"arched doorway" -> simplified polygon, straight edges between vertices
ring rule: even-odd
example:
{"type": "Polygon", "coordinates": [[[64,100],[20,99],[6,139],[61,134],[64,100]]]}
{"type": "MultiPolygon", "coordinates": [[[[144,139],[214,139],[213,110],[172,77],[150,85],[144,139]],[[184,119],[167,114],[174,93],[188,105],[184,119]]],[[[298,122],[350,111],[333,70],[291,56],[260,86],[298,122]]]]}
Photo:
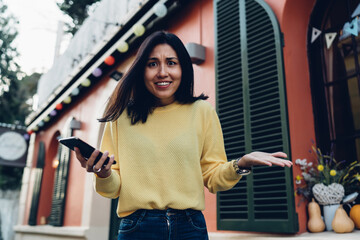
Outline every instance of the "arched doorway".
{"type": "Polygon", "coordinates": [[[51,210],[51,206],[53,187],[55,169],[53,166],[53,162],[57,160],[58,156],[58,143],[57,138],[61,135],[58,130],[52,137],[48,146],[42,141],[39,142],[37,165],[33,170],[35,179],[29,220],[29,225],[42,225],[47,223],[51,210]],[[47,184],[42,184],[44,182],[47,184]],[[47,148],[47,151],[44,149],[47,148]]]}
{"type": "Polygon", "coordinates": [[[360,0],[318,0],[315,5],[311,15],[308,33],[308,52],[313,103],[315,124],[316,141],[318,146],[325,153],[333,153],[335,158],[338,162],[343,161],[345,166],[355,161],[360,161],[360,67],[359,63],[360,43],[360,37],[358,34],[358,29],[360,10],[360,0]]]}

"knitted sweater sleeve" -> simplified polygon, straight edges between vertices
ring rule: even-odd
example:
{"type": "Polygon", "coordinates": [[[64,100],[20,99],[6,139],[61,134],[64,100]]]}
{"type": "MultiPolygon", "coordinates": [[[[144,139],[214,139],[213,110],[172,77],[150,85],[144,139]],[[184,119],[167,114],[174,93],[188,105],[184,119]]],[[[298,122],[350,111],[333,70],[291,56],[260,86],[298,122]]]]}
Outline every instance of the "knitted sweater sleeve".
{"type": "Polygon", "coordinates": [[[116,164],[112,165],[112,172],[110,176],[106,178],[102,178],[95,176],[95,188],[96,192],[105,197],[110,198],[117,198],[119,195],[121,186],[119,159],[116,159],[116,156],[119,156],[117,146],[118,139],[117,138],[117,126],[116,122],[106,122],[106,123],[101,143],[100,149],[102,152],[107,151],[109,152],[109,156],[114,155],[115,157],[116,164]]]}
{"type": "Polygon", "coordinates": [[[230,189],[240,180],[241,176],[238,175],[233,168],[232,161],[228,162],[225,151],[222,131],[219,119],[215,111],[212,107],[208,109],[205,115],[204,124],[203,122],[204,140],[203,149],[201,159],[201,166],[204,184],[208,188],[210,192],[215,193],[218,191],[224,191],[230,189]]]}

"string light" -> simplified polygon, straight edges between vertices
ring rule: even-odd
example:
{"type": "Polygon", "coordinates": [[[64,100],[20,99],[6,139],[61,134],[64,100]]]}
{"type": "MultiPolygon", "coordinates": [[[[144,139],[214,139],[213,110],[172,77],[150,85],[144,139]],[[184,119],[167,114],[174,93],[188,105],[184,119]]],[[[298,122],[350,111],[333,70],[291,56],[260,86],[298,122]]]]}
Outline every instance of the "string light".
{"type": "Polygon", "coordinates": [[[50,113],[50,116],[54,117],[54,116],[58,115],[57,114],[56,110],[52,110],[50,113]]]}
{"type": "Polygon", "coordinates": [[[135,24],[132,29],[135,35],[139,37],[143,35],[145,32],[145,27],[141,24],[135,24]]]}
{"type": "Polygon", "coordinates": [[[115,58],[112,56],[108,56],[104,61],[105,64],[110,66],[114,64],[115,62],[115,58]]]}
{"type": "Polygon", "coordinates": [[[72,92],[70,93],[74,96],[77,96],[79,93],[80,92],[79,88],[74,88],[72,92]]]}
{"type": "MultiPolygon", "coordinates": [[[[28,132],[28,135],[32,134],[34,131],[38,131],[39,127],[43,127],[45,124],[45,122],[49,122],[52,117],[56,116],[58,111],[63,109],[63,104],[69,104],[73,101],[71,96],[76,96],[80,93],[80,89],[78,87],[73,89],[70,95],[63,99],[62,103],[58,103],[52,111],[41,121],[33,129],[28,132]]],[[[153,13],[158,17],[162,18],[166,16],[168,12],[168,10],[165,4],[161,2],[157,2],[152,8],[153,13]]],[[[139,37],[145,34],[146,29],[143,24],[137,23],[133,25],[132,30],[135,36],[139,37]]],[[[119,45],[116,49],[121,53],[126,53],[129,49],[129,44],[125,41],[120,41],[119,45]]],[[[104,59],[104,64],[111,66],[115,63],[115,58],[110,55],[104,59]]],[[[101,68],[98,67],[93,70],[92,75],[97,78],[102,76],[103,72],[101,68]]],[[[89,87],[91,84],[91,80],[87,78],[82,82],[81,81],[81,86],[85,87],[89,87]]]]}
{"type": "Polygon", "coordinates": [[[23,136],[25,140],[29,140],[30,137],[28,133],[24,134],[23,136]]]}
{"type": "Polygon", "coordinates": [[[100,77],[102,74],[102,70],[99,68],[95,68],[93,72],[92,71],[93,76],[98,77],[100,77]]]}
{"type": "Polygon", "coordinates": [[[63,107],[62,103],[58,103],[55,107],[56,110],[61,110],[63,107]]]}
{"type": "Polygon", "coordinates": [[[67,104],[71,103],[71,99],[72,100],[70,96],[69,96],[65,98],[63,102],[66,104],[67,104]]]}
{"type": "Polygon", "coordinates": [[[124,41],[120,42],[120,43],[117,49],[119,52],[124,53],[128,51],[129,47],[128,43],[127,42],[123,42],[124,41]]]}
{"type": "Polygon", "coordinates": [[[86,79],[80,84],[85,87],[89,87],[91,85],[91,81],[88,79],[86,79]]]}
{"type": "Polygon", "coordinates": [[[167,12],[167,8],[164,3],[159,2],[153,6],[153,10],[156,16],[161,17],[159,18],[166,16],[167,12]]]}

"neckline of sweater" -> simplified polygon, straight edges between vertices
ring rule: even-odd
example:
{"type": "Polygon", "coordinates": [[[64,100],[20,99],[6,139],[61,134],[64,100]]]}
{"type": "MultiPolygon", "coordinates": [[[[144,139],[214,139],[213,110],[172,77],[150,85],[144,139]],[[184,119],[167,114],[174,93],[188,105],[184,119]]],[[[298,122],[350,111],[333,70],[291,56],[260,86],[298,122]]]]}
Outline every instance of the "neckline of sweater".
{"type": "Polygon", "coordinates": [[[176,109],[182,105],[183,104],[181,104],[176,101],[168,105],[164,106],[157,107],[154,109],[154,113],[157,112],[163,112],[170,111],[176,109]]]}

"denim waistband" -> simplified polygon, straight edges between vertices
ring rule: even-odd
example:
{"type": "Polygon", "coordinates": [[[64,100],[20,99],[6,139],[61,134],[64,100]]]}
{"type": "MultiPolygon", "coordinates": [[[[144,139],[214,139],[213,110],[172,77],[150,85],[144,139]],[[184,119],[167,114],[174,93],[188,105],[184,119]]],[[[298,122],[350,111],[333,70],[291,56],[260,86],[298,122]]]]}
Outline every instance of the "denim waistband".
{"type": "Polygon", "coordinates": [[[191,209],[187,209],[181,210],[169,208],[170,209],[162,210],[154,210],[140,209],[136,211],[132,214],[130,215],[137,216],[145,216],[145,215],[149,217],[157,217],[176,216],[189,216],[202,211],[191,209]]]}

